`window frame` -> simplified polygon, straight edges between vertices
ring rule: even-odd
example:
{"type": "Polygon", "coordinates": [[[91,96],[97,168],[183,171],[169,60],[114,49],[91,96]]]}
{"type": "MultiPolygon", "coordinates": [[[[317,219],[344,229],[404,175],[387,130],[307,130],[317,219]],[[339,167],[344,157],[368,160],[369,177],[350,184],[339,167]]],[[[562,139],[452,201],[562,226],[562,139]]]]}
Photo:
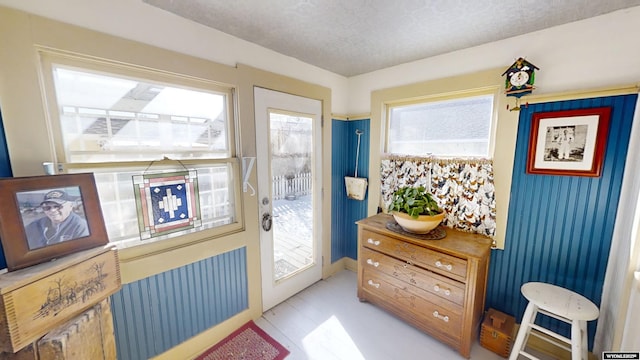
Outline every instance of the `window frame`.
{"type": "Polygon", "coordinates": [[[109,242],[121,249],[126,249],[127,257],[136,257],[149,255],[233,234],[245,229],[244,208],[241,186],[240,161],[238,157],[239,135],[238,128],[236,88],[232,85],[186,74],[181,74],[104,59],[68,53],[42,47],[37,51],[39,59],[39,74],[42,84],[42,96],[46,105],[45,115],[48,132],[59,173],[76,173],[96,170],[129,171],[138,169],[142,172],[151,162],[155,171],[175,169],[176,161],[165,158],[156,160],[93,162],[79,162],[71,163],[67,161],[57,100],[53,71],[56,66],[108,75],[113,75],[153,82],[207,92],[225,93],[227,113],[227,137],[229,157],[223,158],[178,159],[184,167],[199,167],[210,165],[229,164],[231,169],[230,190],[234,197],[234,222],[216,227],[184,233],[171,234],[149,239],[133,241],[129,240],[109,242]]]}
{"type": "MultiPolygon", "coordinates": [[[[429,95],[384,102],[383,117],[383,142],[382,147],[384,153],[389,153],[389,140],[391,117],[391,112],[394,107],[432,103],[445,101],[458,100],[483,96],[492,96],[493,103],[489,133],[487,156],[465,156],[462,158],[487,158],[491,159],[494,157],[498,112],[498,100],[499,94],[495,86],[474,89],[429,95]]],[[[433,157],[445,159],[460,158],[457,156],[430,155],[433,157]]],[[[423,156],[427,155],[401,154],[396,155],[423,156]]]]}

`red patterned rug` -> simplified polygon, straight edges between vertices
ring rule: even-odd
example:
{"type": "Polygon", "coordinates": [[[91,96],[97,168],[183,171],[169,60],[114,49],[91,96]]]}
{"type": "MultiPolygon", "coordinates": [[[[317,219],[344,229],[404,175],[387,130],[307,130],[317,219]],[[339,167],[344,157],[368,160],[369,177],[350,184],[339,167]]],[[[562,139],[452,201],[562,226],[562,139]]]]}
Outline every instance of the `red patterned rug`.
{"type": "Polygon", "coordinates": [[[286,349],[252,321],[250,321],[196,358],[195,360],[256,360],[260,359],[269,360],[280,360],[285,358],[290,352],[286,349]]]}

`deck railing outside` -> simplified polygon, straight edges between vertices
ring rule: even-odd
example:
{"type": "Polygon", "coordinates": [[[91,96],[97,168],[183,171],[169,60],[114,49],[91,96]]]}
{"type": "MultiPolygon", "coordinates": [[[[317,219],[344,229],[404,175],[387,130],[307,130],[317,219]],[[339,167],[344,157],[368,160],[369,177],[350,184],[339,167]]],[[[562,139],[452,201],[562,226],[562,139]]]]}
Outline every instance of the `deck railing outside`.
{"type": "Polygon", "coordinates": [[[312,179],[311,172],[306,172],[304,173],[300,173],[289,175],[274,176],[273,179],[273,193],[272,191],[273,200],[288,199],[311,194],[312,188],[312,179]]]}

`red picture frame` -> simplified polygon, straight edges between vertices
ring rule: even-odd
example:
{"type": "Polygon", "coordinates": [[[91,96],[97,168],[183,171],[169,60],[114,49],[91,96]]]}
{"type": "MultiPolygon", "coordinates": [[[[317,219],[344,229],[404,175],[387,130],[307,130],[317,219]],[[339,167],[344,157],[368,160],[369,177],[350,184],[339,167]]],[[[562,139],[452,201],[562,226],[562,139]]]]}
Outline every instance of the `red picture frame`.
{"type": "Polygon", "coordinates": [[[601,175],[608,133],[611,111],[611,107],[600,107],[587,109],[534,113],[532,117],[526,172],[530,174],[574,176],[597,177],[601,175]]]}
{"type": "Polygon", "coordinates": [[[3,201],[3,205],[0,209],[0,237],[6,260],[8,272],[45,262],[66,255],[107,244],[108,240],[94,178],[92,173],[28,177],[6,178],[0,179],[0,197],[3,201]]]}

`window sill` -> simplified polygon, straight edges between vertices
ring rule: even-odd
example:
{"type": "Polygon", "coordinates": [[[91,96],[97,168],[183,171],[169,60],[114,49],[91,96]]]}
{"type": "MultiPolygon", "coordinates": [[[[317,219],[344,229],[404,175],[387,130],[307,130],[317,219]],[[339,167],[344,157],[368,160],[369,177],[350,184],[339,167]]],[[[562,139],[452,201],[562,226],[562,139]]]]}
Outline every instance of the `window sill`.
{"type": "Polygon", "coordinates": [[[118,254],[121,270],[122,282],[126,284],[173,269],[190,264],[197,261],[247,245],[246,238],[246,232],[242,225],[237,222],[226,227],[224,233],[217,231],[213,234],[201,234],[204,232],[198,232],[170,239],[126,247],[118,247],[118,254]]]}

